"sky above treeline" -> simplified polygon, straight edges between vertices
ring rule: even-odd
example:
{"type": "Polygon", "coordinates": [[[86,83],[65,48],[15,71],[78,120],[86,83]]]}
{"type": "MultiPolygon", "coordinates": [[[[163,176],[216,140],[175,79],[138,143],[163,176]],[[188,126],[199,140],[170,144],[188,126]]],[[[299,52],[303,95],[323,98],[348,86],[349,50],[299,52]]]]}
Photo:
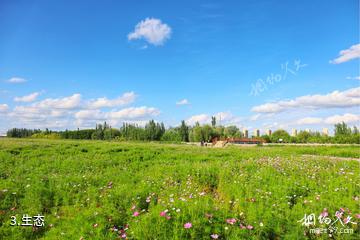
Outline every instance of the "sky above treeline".
{"type": "Polygon", "coordinates": [[[0,5],[0,134],[13,127],[64,129],[93,128],[96,123],[106,121],[114,127],[119,127],[125,122],[142,124],[151,119],[164,122],[168,126],[176,126],[184,119],[190,126],[196,123],[210,123],[212,116],[217,116],[218,123],[250,129],[309,129],[320,130],[324,127],[332,129],[335,123],[343,121],[352,126],[360,123],[360,75],[359,4],[359,0],[276,1],[261,0],[221,1],[106,1],[1,0],[0,5]]]}

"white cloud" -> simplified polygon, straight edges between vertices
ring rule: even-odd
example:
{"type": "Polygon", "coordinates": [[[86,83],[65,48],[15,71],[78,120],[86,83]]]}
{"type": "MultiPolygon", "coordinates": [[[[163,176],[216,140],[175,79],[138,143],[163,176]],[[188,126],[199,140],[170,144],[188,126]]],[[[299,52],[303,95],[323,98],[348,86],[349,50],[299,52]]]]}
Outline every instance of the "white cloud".
{"type": "Polygon", "coordinates": [[[295,123],[298,125],[305,125],[314,124],[318,124],[322,123],[323,119],[322,121],[322,118],[312,117],[307,117],[300,119],[295,123]]]}
{"type": "Polygon", "coordinates": [[[27,82],[27,80],[23,78],[19,77],[13,77],[9,79],[8,78],[7,82],[12,83],[22,83],[27,82]]]}
{"type": "Polygon", "coordinates": [[[190,118],[186,120],[186,123],[190,125],[195,125],[196,122],[197,124],[197,122],[201,124],[209,123],[211,118],[209,115],[205,114],[198,114],[200,115],[195,115],[190,117],[190,118]]]}
{"type": "Polygon", "coordinates": [[[162,23],[160,19],[152,18],[145,18],[147,19],[143,20],[136,25],[134,30],[135,31],[128,34],[128,40],[145,39],[147,42],[156,46],[161,45],[168,39],[170,38],[171,33],[171,29],[167,24],[163,23],[162,23]]]}
{"type": "Polygon", "coordinates": [[[143,107],[132,107],[119,110],[120,111],[103,112],[99,110],[81,110],[75,113],[74,115],[76,119],[87,120],[109,120],[107,121],[116,120],[120,120],[124,121],[131,120],[136,120],[136,121],[145,119],[149,119],[157,116],[161,113],[158,109],[151,107],[141,106],[143,107]]]}
{"type": "Polygon", "coordinates": [[[343,115],[334,115],[326,118],[324,121],[327,124],[334,124],[338,123],[343,122],[350,124],[351,123],[355,123],[359,124],[360,122],[360,115],[350,114],[352,113],[347,113],[343,115]]]}
{"type": "Polygon", "coordinates": [[[360,122],[360,115],[358,115],[350,113],[346,113],[342,115],[335,115],[323,118],[317,117],[307,117],[300,119],[297,122],[296,120],[296,125],[309,125],[322,124],[326,124],[333,125],[339,123],[344,122],[348,124],[356,123],[359,124],[360,122]]]}
{"type": "Polygon", "coordinates": [[[335,59],[330,61],[330,63],[334,64],[338,64],[343,63],[349,61],[353,59],[360,58],[360,43],[352,46],[348,49],[340,51],[339,55],[340,55],[339,57],[335,59]]]}
{"type": "Polygon", "coordinates": [[[357,76],[353,77],[348,77],[345,79],[354,80],[360,80],[360,76],[357,76]]]}
{"type": "Polygon", "coordinates": [[[9,108],[7,104],[0,104],[0,112],[6,112],[9,108]]]}
{"type": "Polygon", "coordinates": [[[176,101],[176,105],[180,106],[183,105],[189,105],[190,103],[187,99],[183,99],[181,100],[177,102],[176,101]]]}
{"type": "Polygon", "coordinates": [[[331,93],[324,95],[317,94],[315,95],[308,95],[299,97],[292,100],[284,101],[280,101],[272,103],[268,103],[261,105],[253,107],[250,111],[261,113],[276,113],[296,108],[309,108],[313,109],[326,108],[340,108],[355,107],[360,105],[360,87],[356,88],[352,88],[344,91],[335,91],[331,93]]]}
{"type": "Polygon", "coordinates": [[[139,120],[141,119],[154,117],[159,115],[160,113],[161,112],[157,109],[152,107],[141,106],[143,107],[135,107],[127,108],[117,111],[112,111],[108,113],[107,114],[108,118],[114,119],[131,120],[139,120]]]}
{"type": "Polygon", "coordinates": [[[36,92],[32,93],[28,95],[21,97],[15,97],[14,100],[16,102],[32,102],[36,100],[36,99],[40,94],[39,92],[36,92]]]}
{"type": "Polygon", "coordinates": [[[105,114],[104,114],[99,110],[81,110],[77,112],[74,115],[76,119],[80,119],[95,120],[100,120],[105,118],[105,114]]]}
{"type": "Polygon", "coordinates": [[[199,122],[201,124],[207,124],[211,123],[211,117],[214,116],[215,116],[217,124],[220,125],[224,125],[226,126],[231,125],[235,125],[240,126],[240,121],[241,123],[242,118],[234,116],[231,112],[219,112],[212,115],[206,114],[201,114],[192,116],[186,120],[186,123],[189,125],[195,125],[196,122],[199,122]]]}
{"type": "Polygon", "coordinates": [[[81,107],[81,94],[80,94],[76,93],[78,94],[73,94],[72,96],[61,98],[48,98],[39,102],[34,103],[32,106],[37,108],[48,109],[73,109],[81,107]]]}
{"type": "Polygon", "coordinates": [[[96,100],[90,102],[89,105],[90,108],[95,108],[95,109],[99,108],[110,107],[114,107],[126,105],[132,103],[136,98],[136,96],[134,92],[126,92],[121,96],[115,99],[109,99],[105,97],[96,99],[96,100]]]}
{"type": "Polygon", "coordinates": [[[47,127],[56,130],[83,128],[92,128],[97,123],[105,121],[115,127],[119,127],[122,122],[134,123],[143,126],[148,120],[153,119],[161,113],[157,108],[144,106],[140,107],[132,107],[121,109],[106,110],[107,107],[115,107],[130,103],[134,100],[136,95],[132,92],[128,92],[115,99],[100,98],[96,99],[82,99],[81,94],[75,94],[60,98],[48,98],[44,100],[31,103],[26,105],[16,106],[10,110],[7,104],[0,104],[0,112],[2,121],[0,121],[0,130],[5,131],[10,128],[14,127],[37,128],[43,129],[47,127]]]}

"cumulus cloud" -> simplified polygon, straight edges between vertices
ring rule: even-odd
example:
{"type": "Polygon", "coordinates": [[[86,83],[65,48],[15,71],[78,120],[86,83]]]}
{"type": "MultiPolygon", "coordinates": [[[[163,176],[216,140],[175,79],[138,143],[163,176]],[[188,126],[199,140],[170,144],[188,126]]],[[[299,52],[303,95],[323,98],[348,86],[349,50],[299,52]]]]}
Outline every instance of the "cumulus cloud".
{"type": "Polygon", "coordinates": [[[333,64],[338,64],[343,63],[349,61],[353,59],[360,58],[360,43],[355,45],[354,45],[347,49],[340,51],[339,55],[341,55],[337,58],[334,59],[329,62],[333,64]]]}
{"type": "Polygon", "coordinates": [[[117,98],[113,99],[109,99],[105,97],[94,100],[89,103],[89,107],[97,109],[97,108],[112,107],[116,107],[126,105],[132,103],[136,98],[136,94],[133,92],[126,92],[121,96],[117,98]]]}
{"type": "Polygon", "coordinates": [[[350,113],[346,113],[342,115],[335,115],[323,118],[317,117],[308,117],[300,119],[295,123],[298,125],[307,125],[322,124],[326,124],[333,125],[339,123],[344,122],[348,124],[354,124],[352,123],[359,124],[360,122],[360,115],[358,115],[350,113]]]}
{"type": "Polygon", "coordinates": [[[156,46],[162,45],[166,40],[170,38],[172,30],[171,29],[167,24],[163,23],[160,19],[152,18],[145,18],[147,19],[143,20],[136,25],[134,31],[128,34],[128,40],[145,39],[147,42],[156,46]]]}
{"type": "Polygon", "coordinates": [[[299,97],[292,100],[284,101],[280,101],[272,103],[268,103],[253,107],[251,110],[254,112],[263,113],[277,113],[296,108],[309,108],[313,109],[326,108],[340,108],[355,107],[360,105],[360,87],[356,88],[352,88],[344,91],[335,91],[331,93],[323,95],[319,94],[313,95],[308,95],[299,97]]]}
{"type": "Polygon", "coordinates": [[[143,107],[136,107],[126,108],[119,111],[112,111],[107,114],[110,118],[115,119],[132,120],[136,120],[158,116],[161,112],[157,109],[152,107],[141,106],[143,107]]]}
{"type": "Polygon", "coordinates": [[[304,125],[315,124],[319,124],[323,122],[322,118],[312,117],[308,117],[300,119],[297,122],[298,125],[304,125]]]}
{"type": "Polygon", "coordinates": [[[190,117],[190,118],[186,120],[186,123],[190,125],[195,125],[196,122],[197,124],[197,122],[201,124],[209,123],[211,118],[209,115],[205,114],[198,114],[200,115],[195,115],[190,117]]]}
{"type": "Polygon", "coordinates": [[[45,109],[72,109],[79,108],[81,105],[81,94],[76,93],[71,96],[62,98],[48,98],[39,102],[34,103],[32,106],[35,107],[45,109]]]}
{"type": "Polygon", "coordinates": [[[343,115],[334,115],[326,118],[324,121],[327,124],[334,124],[338,123],[343,122],[350,124],[351,123],[355,123],[359,124],[360,122],[360,115],[350,114],[352,113],[347,113],[343,115]]]}
{"type": "Polygon", "coordinates": [[[183,105],[189,105],[190,103],[187,99],[183,99],[181,100],[177,102],[176,101],[176,105],[180,106],[183,105]]]}
{"type": "Polygon", "coordinates": [[[14,100],[16,102],[32,102],[36,100],[36,99],[40,94],[39,92],[35,92],[33,93],[32,93],[28,95],[26,95],[22,97],[15,97],[14,100]]]}
{"type": "Polygon", "coordinates": [[[348,77],[345,79],[354,80],[360,80],[360,76],[357,76],[353,77],[348,77]]]}
{"type": "MultiPolygon", "coordinates": [[[[106,121],[113,126],[117,126],[123,122],[135,123],[142,125],[149,120],[154,118],[161,113],[157,108],[144,106],[140,107],[132,107],[121,109],[116,108],[134,101],[136,96],[134,92],[128,92],[115,99],[109,99],[105,97],[94,99],[83,99],[81,94],[77,93],[69,96],[58,98],[49,98],[39,101],[32,102],[25,105],[16,106],[10,110],[7,104],[0,104],[0,113],[4,123],[1,127],[9,128],[16,127],[39,128],[65,129],[84,128],[93,127],[97,122],[106,121]],[[113,110],[105,110],[109,107],[113,107],[113,110]]],[[[23,102],[30,102],[30,97],[24,96],[16,100],[23,102]]]]}
{"type": "Polygon", "coordinates": [[[219,112],[212,115],[206,114],[201,114],[192,116],[186,120],[186,123],[189,125],[195,125],[197,122],[201,124],[207,124],[211,123],[211,117],[214,116],[215,116],[217,123],[217,124],[226,125],[235,125],[240,126],[240,123],[242,119],[241,117],[237,117],[235,116],[230,112],[219,112]]]}
{"type": "Polygon", "coordinates": [[[2,112],[6,112],[9,108],[7,104],[0,104],[0,114],[2,112]]]}
{"type": "Polygon", "coordinates": [[[13,77],[7,80],[8,83],[12,83],[16,84],[17,83],[22,83],[27,82],[27,80],[23,78],[19,77],[13,77]]]}

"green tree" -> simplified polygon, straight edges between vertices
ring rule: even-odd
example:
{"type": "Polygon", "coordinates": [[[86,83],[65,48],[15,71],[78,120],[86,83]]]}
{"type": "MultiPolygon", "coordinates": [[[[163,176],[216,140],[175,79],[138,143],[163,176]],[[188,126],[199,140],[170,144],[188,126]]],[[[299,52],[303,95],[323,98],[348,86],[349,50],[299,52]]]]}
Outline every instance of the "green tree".
{"type": "Polygon", "coordinates": [[[211,118],[211,124],[214,129],[216,125],[216,118],[217,117],[213,116],[211,118]]]}
{"type": "Polygon", "coordinates": [[[182,120],[181,123],[179,130],[179,133],[181,137],[181,141],[186,142],[190,141],[189,140],[189,128],[186,124],[184,120],[182,120]]]}
{"type": "Polygon", "coordinates": [[[274,131],[270,138],[271,140],[271,142],[282,142],[286,143],[290,142],[290,136],[287,131],[281,129],[274,131]]]}

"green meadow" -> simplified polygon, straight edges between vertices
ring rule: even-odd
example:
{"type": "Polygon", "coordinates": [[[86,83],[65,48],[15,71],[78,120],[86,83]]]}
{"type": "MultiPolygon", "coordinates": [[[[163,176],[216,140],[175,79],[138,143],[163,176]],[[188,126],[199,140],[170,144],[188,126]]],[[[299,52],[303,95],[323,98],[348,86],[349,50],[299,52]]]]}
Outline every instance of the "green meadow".
{"type": "Polygon", "coordinates": [[[359,164],[360,148],[356,146],[270,146],[210,148],[177,144],[92,141],[24,139],[0,139],[0,239],[195,239],[359,239],[360,199],[360,171],[359,164]],[[21,226],[23,215],[44,215],[44,226],[21,226]],[[334,231],[325,233],[311,232],[315,228],[330,228],[334,231]],[[308,218],[313,213],[314,219],[308,218]]]}

